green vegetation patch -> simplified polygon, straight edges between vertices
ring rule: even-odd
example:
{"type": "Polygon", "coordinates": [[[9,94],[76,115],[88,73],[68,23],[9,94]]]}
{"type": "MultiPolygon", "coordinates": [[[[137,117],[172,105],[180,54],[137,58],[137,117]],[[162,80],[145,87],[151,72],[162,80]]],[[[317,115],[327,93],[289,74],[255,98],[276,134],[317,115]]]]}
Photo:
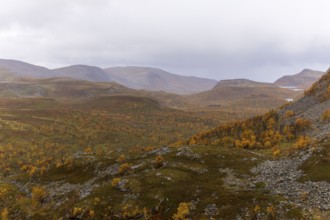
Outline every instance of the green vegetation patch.
{"type": "Polygon", "coordinates": [[[316,181],[326,181],[330,183],[330,141],[328,140],[321,144],[322,150],[318,151],[316,150],[311,158],[310,158],[302,164],[300,168],[304,171],[305,175],[300,178],[300,181],[309,181],[307,180],[316,181]]]}

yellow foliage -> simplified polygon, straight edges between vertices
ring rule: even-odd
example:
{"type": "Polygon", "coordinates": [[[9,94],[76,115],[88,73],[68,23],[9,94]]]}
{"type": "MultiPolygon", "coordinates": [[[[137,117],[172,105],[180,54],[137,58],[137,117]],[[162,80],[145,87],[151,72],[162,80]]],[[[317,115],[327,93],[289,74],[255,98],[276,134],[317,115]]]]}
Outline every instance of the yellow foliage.
{"type": "Polygon", "coordinates": [[[32,176],[37,172],[37,167],[33,166],[31,166],[28,172],[29,175],[32,176]]]}
{"type": "Polygon", "coordinates": [[[312,142],[310,137],[306,136],[300,136],[297,140],[295,144],[295,146],[299,149],[303,148],[311,144],[311,142],[312,142]]]}
{"type": "Polygon", "coordinates": [[[291,110],[287,110],[285,113],[285,118],[290,118],[294,116],[296,114],[291,110]]]}
{"type": "Polygon", "coordinates": [[[330,120],[330,109],[327,110],[322,114],[321,119],[323,122],[326,122],[330,120]]]}
{"type": "Polygon", "coordinates": [[[143,208],[143,215],[144,219],[149,220],[153,219],[152,218],[152,215],[151,210],[147,209],[148,208],[143,208]]]}
{"type": "Polygon", "coordinates": [[[272,216],[273,217],[275,217],[275,209],[273,205],[269,205],[271,206],[268,206],[266,210],[268,214],[272,216]]]}
{"type": "Polygon", "coordinates": [[[83,209],[79,207],[75,207],[74,206],[73,211],[72,213],[74,217],[75,215],[75,217],[81,214],[82,214],[83,210],[83,209]]]}
{"type": "Polygon", "coordinates": [[[122,163],[126,160],[125,154],[124,156],[123,154],[119,156],[117,160],[117,162],[122,163]]]}
{"type": "Polygon", "coordinates": [[[87,147],[84,149],[84,153],[89,154],[93,153],[93,151],[91,147],[87,147]]]}
{"type": "Polygon", "coordinates": [[[118,187],[119,184],[121,180],[120,178],[113,178],[111,182],[111,185],[114,187],[118,187]]]}
{"type": "Polygon", "coordinates": [[[63,166],[63,163],[59,161],[59,162],[56,163],[56,168],[59,168],[63,166]]]}
{"type": "Polygon", "coordinates": [[[189,145],[195,145],[199,142],[197,142],[197,139],[194,135],[189,141],[189,145]]]}
{"type": "Polygon", "coordinates": [[[237,147],[246,148],[252,148],[256,146],[256,137],[253,131],[251,130],[244,130],[241,136],[241,141],[236,141],[235,143],[237,147]]]}
{"type": "Polygon", "coordinates": [[[27,171],[29,168],[29,166],[25,164],[21,166],[20,169],[22,171],[27,171]]]}
{"type": "Polygon", "coordinates": [[[183,202],[181,203],[180,203],[177,209],[177,213],[173,215],[173,219],[176,220],[186,220],[189,213],[190,213],[189,209],[190,205],[190,203],[183,202]]]}
{"type": "Polygon", "coordinates": [[[124,164],[120,165],[118,172],[119,174],[123,174],[127,172],[127,171],[131,169],[131,165],[127,163],[122,163],[124,164]]]}
{"type": "Polygon", "coordinates": [[[32,188],[32,202],[34,206],[38,206],[39,205],[43,202],[47,195],[47,193],[45,189],[43,187],[39,186],[36,186],[32,188]]]}
{"type": "Polygon", "coordinates": [[[94,218],[95,214],[95,211],[93,210],[89,210],[88,213],[89,217],[94,218]]]}
{"type": "Polygon", "coordinates": [[[44,166],[43,165],[40,169],[40,174],[44,174],[47,170],[48,169],[44,166]]]}
{"type": "Polygon", "coordinates": [[[100,202],[100,200],[97,196],[94,200],[94,205],[98,205],[100,202]]]}
{"type": "Polygon", "coordinates": [[[276,123],[275,119],[273,118],[269,118],[267,122],[267,128],[270,129],[274,128],[274,127],[276,123]]]}
{"type": "Polygon", "coordinates": [[[9,212],[7,208],[4,208],[1,212],[1,219],[4,220],[9,220],[9,212]]]}
{"type": "Polygon", "coordinates": [[[256,205],[253,210],[254,213],[259,213],[261,209],[262,208],[258,205],[256,205]]]}
{"type": "Polygon", "coordinates": [[[276,148],[274,149],[273,150],[272,154],[274,157],[278,157],[279,156],[281,152],[280,149],[276,148]]]}
{"type": "Polygon", "coordinates": [[[142,213],[144,212],[139,208],[139,207],[128,204],[127,204],[123,206],[121,212],[123,214],[121,214],[124,219],[132,219],[137,216],[141,214],[142,213]]]}
{"type": "Polygon", "coordinates": [[[159,155],[155,158],[154,163],[155,163],[157,167],[161,167],[162,166],[164,162],[164,158],[160,155],[159,155]]]}
{"type": "Polygon", "coordinates": [[[295,121],[296,126],[300,127],[301,128],[307,128],[311,125],[311,121],[307,119],[301,118],[297,118],[295,121]]]}
{"type": "Polygon", "coordinates": [[[4,197],[6,194],[7,193],[7,189],[3,187],[1,187],[0,190],[0,197],[4,197]]]}

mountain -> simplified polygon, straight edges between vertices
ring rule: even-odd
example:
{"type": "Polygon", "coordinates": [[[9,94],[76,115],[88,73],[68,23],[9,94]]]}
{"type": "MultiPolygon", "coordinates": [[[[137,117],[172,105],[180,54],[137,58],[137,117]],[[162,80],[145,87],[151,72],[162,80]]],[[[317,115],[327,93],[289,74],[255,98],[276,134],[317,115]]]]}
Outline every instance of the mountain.
{"type": "Polygon", "coordinates": [[[163,91],[171,93],[184,94],[188,94],[195,93],[208,90],[212,88],[217,82],[216,80],[207,79],[189,76],[182,76],[170,73],[160,69],[147,67],[141,67],[130,66],[126,67],[114,67],[103,69],[109,74],[107,75],[115,80],[118,83],[134,89],[142,89],[156,91],[163,91]]]}
{"type": "Polygon", "coordinates": [[[232,80],[222,80],[210,90],[196,94],[188,96],[187,97],[190,101],[194,103],[198,103],[205,106],[210,105],[217,105],[247,107],[266,106],[269,108],[275,108],[285,103],[289,100],[294,99],[300,93],[288,89],[282,88],[270,83],[257,82],[245,79],[234,79],[232,80]]]}
{"type": "Polygon", "coordinates": [[[1,81],[12,80],[19,78],[46,78],[55,77],[56,75],[55,73],[48,69],[44,67],[38,66],[23,62],[14,60],[0,59],[0,79],[1,81]]]}
{"type": "Polygon", "coordinates": [[[69,77],[78,80],[85,80],[93,82],[116,82],[127,87],[134,89],[139,89],[155,91],[163,91],[168,93],[185,94],[190,94],[208,90],[212,88],[217,82],[216,80],[207,79],[190,76],[182,76],[170,73],[160,69],[147,67],[135,67],[131,66],[127,67],[115,67],[103,69],[95,66],[81,65],[74,65],[51,70],[46,68],[15,60],[0,59],[0,81],[5,82],[11,81],[11,82],[19,80],[23,78],[27,79],[31,78],[38,79],[60,77],[69,77]]]}
{"type": "Polygon", "coordinates": [[[307,89],[315,82],[324,74],[324,72],[307,69],[305,69],[300,72],[300,73],[293,75],[284,76],[274,82],[274,84],[283,87],[288,87],[305,90],[306,89],[307,89]]]}
{"type": "Polygon", "coordinates": [[[109,82],[113,81],[111,78],[105,71],[98,67],[93,66],[81,65],[74,65],[70,66],[57,69],[52,70],[57,75],[55,76],[66,77],[70,77],[74,79],[91,81],[94,82],[109,82]]]}

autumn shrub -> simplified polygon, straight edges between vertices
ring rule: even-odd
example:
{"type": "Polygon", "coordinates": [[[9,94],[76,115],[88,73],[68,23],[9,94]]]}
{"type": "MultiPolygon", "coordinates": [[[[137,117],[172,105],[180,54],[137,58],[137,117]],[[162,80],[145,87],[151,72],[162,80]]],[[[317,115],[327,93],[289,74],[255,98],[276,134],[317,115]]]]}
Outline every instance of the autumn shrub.
{"type": "Polygon", "coordinates": [[[273,205],[269,205],[266,209],[267,212],[270,217],[275,218],[276,211],[274,206],[273,205]]]}
{"type": "Polygon", "coordinates": [[[84,210],[82,208],[78,207],[74,207],[72,211],[72,215],[75,217],[77,217],[82,214],[84,210]]]}
{"type": "Polygon", "coordinates": [[[258,205],[257,205],[253,208],[253,212],[256,214],[260,212],[261,211],[261,207],[258,205]]]}
{"type": "Polygon", "coordinates": [[[32,202],[35,207],[38,206],[43,203],[47,195],[47,193],[45,189],[43,187],[39,186],[34,186],[32,189],[32,202]]]}
{"type": "Polygon", "coordinates": [[[93,152],[92,148],[91,147],[87,147],[84,149],[84,153],[87,154],[92,154],[93,152]]]}
{"type": "Polygon", "coordinates": [[[181,203],[180,203],[177,209],[177,211],[173,216],[173,220],[186,220],[190,212],[189,207],[190,207],[190,203],[183,202],[181,203]]]}
{"type": "Polygon", "coordinates": [[[306,147],[306,146],[310,145],[312,141],[311,142],[311,138],[307,136],[300,136],[297,140],[295,144],[296,148],[301,149],[306,147]]]}
{"type": "Polygon", "coordinates": [[[330,119],[330,109],[329,109],[324,112],[323,113],[321,117],[322,122],[328,122],[330,119]]]}
{"type": "Polygon", "coordinates": [[[119,186],[121,179],[119,178],[113,178],[111,182],[111,185],[116,188],[119,186]]]}
{"type": "Polygon", "coordinates": [[[156,167],[157,168],[162,167],[164,163],[165,159],[164,160],[163,156],[159,155],[155,158],[154,163],[156,167]]]}
{"type": "Polygon", "coordinates": [[[9,220],[9,212],[7,208],[4,208],[1,212],[1,219],[4,220],[9,220]]]}
{"type": "Polygon", "coordinates": [[[139,207],[131,204],[125,204],[122,208],[121,212],[121,216],[122,218],[120,219],[137,219],[137,217],[143,215],[143,210],[139,208],[141,207],[139,207]]]}
{"type": "Polygon", "coordinates": [[[131,169],[131,165],[128,163],[124,163],[120,165],[118,172],[119,174],[123,174],[130,170],[131,169]]]}
{"type": "Polygon", "coordinates": [[[126,156],[124,154],[120,155],[117,159],[117,162],[122,163],[126,160],[126,156]]]}
{"type": "Polygon", "coordinates": [[[287,119],[293,117],[295,115],[294,111],[291,110],[287,110],[285,113],[285,118],[287,119]]]}
{"type": "Polygon", "coordinates": [[[274,157],[278,157],[280,155],[281,151],[279,148],[274,148],[272,152],[272,154],[274,157]]]}
{"type": "Polygon", "coordinates": [[[302,118],[297,118],[295,121],[295,129],[296,133],[300,133],[311,127],[312,123],[310,120],[302,118]]]}

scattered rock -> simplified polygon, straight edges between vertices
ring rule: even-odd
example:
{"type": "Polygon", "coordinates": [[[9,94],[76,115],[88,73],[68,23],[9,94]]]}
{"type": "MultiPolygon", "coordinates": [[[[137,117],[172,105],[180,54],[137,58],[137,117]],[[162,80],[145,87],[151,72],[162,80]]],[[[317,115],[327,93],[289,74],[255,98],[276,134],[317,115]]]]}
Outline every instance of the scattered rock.
{"type": "Polygon", "coordinates": [[[148,152],[147,154],[149,155],[153,154],[158,155],[164,155],[169,153],[173,151],[169,148],[170,147],[164,146],[159,148],[158,148],[148,152]]]}
{"type": "Polygon", "coordinates": [[[204,210],[205,215],[210,216],[218,215],[218,209],[216,205],[217,204],[209,204],[209,206],[208,204],[204,210]]]}
{"type": "Polygon", "coordinates": [[[312,155],[312,150],[298,152],[298,154],[291,158],[272,161],[268,160],[254,168],[253,167],[252,172],[258,175],[251,179],[251,181],[256,184],[261,182],[265,183],[265,189],[275,194],[281,194],[291,201],[293,201],[297,204],[306,209],[315,208],[322,210],[330,210],[330,184],[326,182],[314,182],[308,181],[304,183],[298,182],[297,179],[303,175],[302,171],[297,168],[312,155]]]}
{"type": "Polygon", "coordinates": [[[179,152],[175,155],[178,156],[182,156],[187,157],[192,159],[196,159],[200,158],[200,155],[198,154],[194,154],[191,148],[192,147],[181,147],[180,149],[179,147],[179,152]]]}

